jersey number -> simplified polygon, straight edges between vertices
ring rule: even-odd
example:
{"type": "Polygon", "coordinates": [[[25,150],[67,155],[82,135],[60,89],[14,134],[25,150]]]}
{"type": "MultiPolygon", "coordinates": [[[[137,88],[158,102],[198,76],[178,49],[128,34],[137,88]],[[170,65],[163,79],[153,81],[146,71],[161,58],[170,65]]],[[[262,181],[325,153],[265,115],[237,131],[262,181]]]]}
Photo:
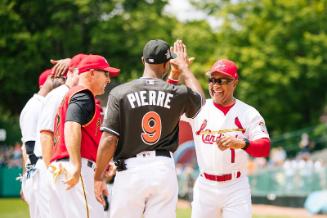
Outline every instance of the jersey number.
{"type": "Polygon", "coordinates": [[[159,114],[153,111],[150,111],[143,116],[142,121],[142,125],[143,133],[141,133],[141,137],[144,143],[149,144],[147,145],[152,145],[158,142],[159,138],[160,139],[162,127],[161,124],[161,118],[159,114]]]}

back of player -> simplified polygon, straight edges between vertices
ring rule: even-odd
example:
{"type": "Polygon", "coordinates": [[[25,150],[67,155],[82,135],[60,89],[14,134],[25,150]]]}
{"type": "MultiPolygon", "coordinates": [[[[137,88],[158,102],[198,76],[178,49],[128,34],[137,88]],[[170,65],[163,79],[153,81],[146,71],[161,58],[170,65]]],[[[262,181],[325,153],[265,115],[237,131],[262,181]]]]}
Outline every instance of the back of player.
{"type": "MultiPolygon", "coordinates": [[[[186,113],[190,118],[196,113],[200,106],[201,99],[197,97],[195,93],[185,86],[177,86],[169,84],[160,79],[148,78],[141,78],[113,89],[108,101],[118,103],[120,110],[126,112],[120,115],[119,123],[117,123],[117,130],[124,129],[124,131],[119,133],[119,141],[114,160],[125,159],[133,157],[143,151],[163,150],[173,152],[177,149],[178,124],[181,114],[186,113]]],[[[110,118],[114,114],[106,114],[109,124],[116,121],[110,118]]],[[[110,131],[114,131],[111,125],[110,131]]]]}
{"type": "MultiPolygon", "coordinates": [[[[196,88],[193,90],[183,85],[177,86],[169,84],[161,79],[164,73],[169,67],[169,60],[173,58],[169,51],[169,45],[161,40],[152,40],[144,47],[143,56],[145,63],[145,71],[141,78],[114,88],[109,95],[104,121],[101,130],[104,131],[99,146],[95,179],[101,181],[98,176],[112,156],[117,166],[117,172],[112,192],[110,211],[110,218],[117,218],[125,217],[134,218],[148,217],[165,218],[171,218],[176,217],[176,208],[178,189],[174,161],[171,154],[177,149],[178,131],[178,125],[181,115],[185,113],[187,117],[194,117],[200,109],[202,99],[196,88]],[[146,55],[149,49],[152,55],[146,55]],[[107,141],[107,138],[115,139],[107,141]],[[109,152],[104,151],[109,148],[109,152]],[[111,150],[114,146],[115,150],[111,150]]],[[[181,57],[186,57],[185,48],[181,41],[174,44],[175,50],[179,52],[177,59],[179,66],[187,64],[181,57]]],[[[186,66],[183,70],[186,85],[199,87],[197,81],[186,66]]],[[[96,188],[97,197],[99,196],[96,188]]]]}
{"type": "Polygon", "coordinates": [[[177,149],[178,129],[178,125],[180,117],[184,112],[189,117],[193,117],[197,112],[201,105],[201,96],[185,86],[175,86],[167,83],[161,79],[149,78],[142,78],[115,88],[109,97],[108,103],[108,108],[118,106],[117,113],[124,111],[120,116],[116,116],[112,112],[116,110],[112,108],[110,114],[106,114],[104,123],[109,127],[103,126],[102,130],[109,131],[120,137],[114,159],[118,165],[118,171],[113,190],[113,199],[110,211],[112,217],[141,217],[145,209],[144,217],[176,217],[171,212],[175,212],[177,197],[177,183],[174,162],[171,154],[177,149]],[[126,210],[124,214],[121,213],[124,201],[129,202],[129,207],[132,206],[133,214],[129,214],[131,210],[126,210]],[[172,209],[160,211],[161,205],[169,205],[172,209]],[[126,165],[119,166],[119,162],[126,165]],[[113,119],[113,117],[119,117],[119,119],[113,119]]]}

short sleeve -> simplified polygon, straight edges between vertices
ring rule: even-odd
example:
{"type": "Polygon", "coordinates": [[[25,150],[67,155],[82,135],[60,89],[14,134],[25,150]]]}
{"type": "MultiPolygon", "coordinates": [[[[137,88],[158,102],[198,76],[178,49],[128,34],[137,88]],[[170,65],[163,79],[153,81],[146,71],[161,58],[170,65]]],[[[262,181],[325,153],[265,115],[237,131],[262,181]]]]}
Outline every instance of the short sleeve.
{"type": "Polygon", "coordinates": [[[22,137],[23,144],[24,143],[28,141],[36,141],[37,126],[40,112],[41,112],[43,104],[44,98],[44,97],[36,95],[34,95],[27,103],[21,113],[20,118],[20,126],[22,137]]]}
{"type": "Polygon", "coordinates": [[[191,118],[195,117],[197,115],[201,108],[202,104],[202,98],[200,94],[187,87],[187,100],[186,104],[185,113],[186,117],[191,118]]]}
{"type": "Polygon", "coordinates": [[[42,131],[49,131],[54,132],[54,124],[55,116],[59,106],[63,99],[65,94],[69,91],[68,87],[64,85],[64,86],[58,88],[58,91],[54,89],[54,92],[50,92],[46,97],[44,103],[44,104],[39,120],[39,130],[42,131]]]}
{"type": "Polygon", "coordinates": [[[66,114],[66,121],[73,121],[78,123],[82,125],[84,125],[91,121],[94,115],[95,111],[95,103],[94,98],[91,92],[87,90],[84,90],[73,95],[70,100],[66,114]]]}
{"type": "Polygon", "coordinates": [[[265,122],[263,118],[258,111],[254,110],[253,112],[249,112],[253,114],[250,119],[248,129],[247,129],[249,137],[249,140],[256,140],[262,138],[269,138],[269,135],[266,127],[265,122]]]}
{"type": "Polygon", "coordinates": [[[110,94],[108,98],[107,106],[106,106],[104,118],[101,128],[100,127],[101,131],[105,131],[113,134],[117,136],[121,135],[120,134],[120,117],[119,112],[120,110],[119,101],[114,95],[110,94]]]}

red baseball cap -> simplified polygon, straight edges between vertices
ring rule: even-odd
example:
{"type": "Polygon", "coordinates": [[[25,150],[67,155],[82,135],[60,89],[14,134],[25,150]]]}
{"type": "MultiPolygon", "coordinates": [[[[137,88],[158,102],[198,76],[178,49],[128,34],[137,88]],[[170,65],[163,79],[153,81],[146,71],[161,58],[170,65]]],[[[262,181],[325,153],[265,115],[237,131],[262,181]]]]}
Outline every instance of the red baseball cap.
{"type": "Polygon", "coordinates": [[[40,87],[44,84],[47,79],[52,73],[52,69],[47,69],[41,73],[39,77],[39,87],[40,87]]]}
{"type": "Polygon", "coordinates": [[[88,55],[82,59],[78,66],[79,72],[79,74],[86,72],[91,69],[107,71],[110,75],[110,77],[115,77],[119,75],[120,71],[120,69],[112,67],[111,68],[107,60],[103,57],[99,55],[88,55]]]}
{"type": "Polygon", "coordinates": [[[215,72],[221,73],[222,74],[233,78],[234,79],[238,79],[238,74],[237,72],[238,68],[236,64],[232,61],[227,59],[223,59],[216,61],[209,72],[211,74],[215,72]]]}
{"type": "Polygon", "coordinates": [[[78,54],[72,57],[72,58],[69,65],[69,71],[73,71],[74,68],[78,68],[77,67],[82,60],[82,59],[88,55],[81,53],[79,54],[78,54]]]}

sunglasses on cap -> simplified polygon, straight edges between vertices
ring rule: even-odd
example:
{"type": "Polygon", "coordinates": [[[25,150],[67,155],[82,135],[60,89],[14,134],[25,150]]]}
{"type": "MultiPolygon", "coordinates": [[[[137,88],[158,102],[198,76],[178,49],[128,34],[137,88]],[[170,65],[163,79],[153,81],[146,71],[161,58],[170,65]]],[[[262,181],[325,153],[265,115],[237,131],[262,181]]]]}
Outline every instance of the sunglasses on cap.
{"type": "Polygon", "coordinates": [[[214,78],[208,78],[208,82],[211,83],[222,85],[228,84],[233,81],[233,79],[221,78],[216,78],[218,79],[214,78]]]}

